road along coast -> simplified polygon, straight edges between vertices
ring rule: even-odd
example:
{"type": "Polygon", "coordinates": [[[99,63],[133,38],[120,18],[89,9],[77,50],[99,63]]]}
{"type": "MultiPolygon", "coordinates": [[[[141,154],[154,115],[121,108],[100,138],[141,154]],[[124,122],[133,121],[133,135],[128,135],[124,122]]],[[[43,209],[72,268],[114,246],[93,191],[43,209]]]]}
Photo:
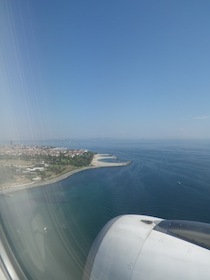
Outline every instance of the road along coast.
{"type": "Polygon", "coordinates": [[[112,162],[102,161],[105,160],[116,160],[117,158],[116,156],[107,154],[95,154],[92,160],[90,165],[85,167],[79,168],[74,170],[58,176],[50,180],[45,180],[38,182],[34,182],[26,184],[18,185],[14,185],[8,188],[0,190],[0,194],[5,194],[12,192],[19,191],[25,189],[36,187],[38,187],[51,184],[61,181],[79,172],[87,170],[96,168],[109,167],[120,167],[127,166],[132,163],[130,162],[132,161],[120,162],[112,162]]]}

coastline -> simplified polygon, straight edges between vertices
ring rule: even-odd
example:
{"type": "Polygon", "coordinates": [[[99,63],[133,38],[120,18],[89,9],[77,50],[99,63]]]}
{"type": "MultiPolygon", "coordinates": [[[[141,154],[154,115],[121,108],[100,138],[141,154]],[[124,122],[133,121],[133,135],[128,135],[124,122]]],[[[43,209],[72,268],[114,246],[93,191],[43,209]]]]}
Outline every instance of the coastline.
{"type": "Polygon", "coordinates": [[[119,167],[128,166],[131,162],[132,161],[120,162],[106,162],[102,160],[107,159],[117,159],[117,157],[113,155],[105,154],[95,154],[92,160],[90,165],[85,167],[79,168],[69,172],[63,174],[50,180],[43,181],[37,182],[33,182],[25,184],[19,185],[14,185],[10,187],[0,190],[0,194],[6,195],[9,193],[18,191],[31,188],[44,186],[47,185],[55,183],[63,180],[75,174],[86,170],[98,168],[107,167],[119,167]]]}

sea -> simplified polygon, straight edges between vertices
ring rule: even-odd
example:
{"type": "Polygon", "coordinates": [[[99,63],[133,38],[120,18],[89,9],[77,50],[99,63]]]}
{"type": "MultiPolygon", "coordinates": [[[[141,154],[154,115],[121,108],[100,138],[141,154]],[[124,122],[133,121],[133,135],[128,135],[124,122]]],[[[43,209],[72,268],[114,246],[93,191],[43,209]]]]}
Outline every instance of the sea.
{"type": "Polygon", "coordinates": [[[104,153],[117,156],[117,160],[124,161],[132,161],[129,166],[121,167],[109,167],[92,169],[80,172],[68,178],[53,184],[0,195],[1,222],[7,239],[15,257],[28,279],[69,279],[78,280],[82,279],[83,272],[89,251],[96,237],[105,224],[111,219],[119,215],[134,214],[154,216],[165,219],[188,220],[210,223],[210,140],[179,141],[147,140],[126,140],[93,139],[89,140],[65,140],[44,142],[40,144],[64,147],[86,149],[99,153],[104,153]]]}

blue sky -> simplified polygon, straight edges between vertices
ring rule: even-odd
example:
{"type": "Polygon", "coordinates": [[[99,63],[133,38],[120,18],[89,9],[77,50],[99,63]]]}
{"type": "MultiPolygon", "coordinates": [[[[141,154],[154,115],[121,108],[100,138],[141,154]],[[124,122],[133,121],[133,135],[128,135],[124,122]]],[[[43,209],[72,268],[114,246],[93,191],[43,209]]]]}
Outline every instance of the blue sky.
{"type": "Polygon", "coordinates": [[[25,1],[27,0],[11,1],[0,1],[0,139],[86,138],[99,137],[130,138],[182,138],[210,138],[210,1],[178,0],[131,0],[108,0],[104,1],[94,0],[61,1],[47,0],[25,1]]]}

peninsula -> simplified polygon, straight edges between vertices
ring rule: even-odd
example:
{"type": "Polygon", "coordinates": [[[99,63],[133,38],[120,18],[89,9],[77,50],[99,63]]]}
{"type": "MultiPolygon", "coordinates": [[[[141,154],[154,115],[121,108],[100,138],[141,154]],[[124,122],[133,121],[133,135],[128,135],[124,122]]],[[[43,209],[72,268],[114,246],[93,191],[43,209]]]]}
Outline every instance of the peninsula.
{"type": "Polygon", "coordinates": [[[124,162],[117,161],[117,157],[109,154],[97,154],[87,150],[75,150],[64,148],[58,148],[47,146],[28,146],[19,145],[15,146],[0,146],[0,192],[4,192],[20,190],[26,188],[40,186],[50,184],[64,179],[78,172],[94,168],[127,166],[132,162],[128,161],[124,162]]]}

